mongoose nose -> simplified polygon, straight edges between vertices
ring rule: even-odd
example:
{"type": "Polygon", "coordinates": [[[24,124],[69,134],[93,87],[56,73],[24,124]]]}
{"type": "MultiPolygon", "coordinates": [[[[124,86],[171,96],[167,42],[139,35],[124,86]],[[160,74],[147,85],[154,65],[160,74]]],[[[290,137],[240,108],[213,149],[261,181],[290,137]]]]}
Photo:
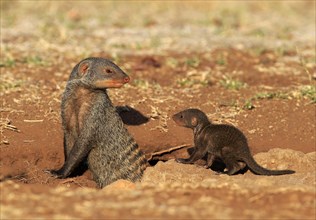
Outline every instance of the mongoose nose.
{"type": "Polygon", "coordinates": [[[128,83],[130,80],[130,78],[128,76],[124,78],[124,83],[128,83]]]}

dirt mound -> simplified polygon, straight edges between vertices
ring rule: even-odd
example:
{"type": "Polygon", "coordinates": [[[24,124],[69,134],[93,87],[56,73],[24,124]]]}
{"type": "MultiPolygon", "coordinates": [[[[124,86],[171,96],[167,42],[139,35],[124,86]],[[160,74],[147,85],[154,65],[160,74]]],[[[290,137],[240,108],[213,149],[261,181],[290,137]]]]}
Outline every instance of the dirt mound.
{"type": "MultiPolygon", "coordinates": [[[[315,214],[315,179],[316,175],[315,166],[316,152],[305,154],[301,152],[287,149],[272,149],[268,152],[256,154],[255,158],[259,163],[272,169],[280,167],[290,168],[296,170],[296,174],[280,176],[259,176],[248,172],[242,175],[229,176],[225,174],[219,174],[209,169],[204,168],[198,165],[183,165],[172,160],[165,162],[158,162],[156,166],[147,168],[142,181],[135,184],[125,180],[119,180],[100,190],[89,188],[70,188],[66,185],[55,187],[50,187],[44,184],[18,184],[11,181],[5,181],[0,184],[2,194],[1,199],[1,218],[5,219],[18,217],[29,218],[39,217],[44,218],[117,218],[146,217],[183,218],[252,218],[260,219],[265,218],[291,218],[312,219],[315,214]],[[24,204],[32,205],[32,209],[24,204]]],[[[80,178],[60,180],[64,182],[80,181],[80,178]]]]}
{"type": "Polygon", "coordinates": [[[274,148],[266,152],[259,153],[255,155],[254,156],[255,160],[264,167],[271,169],[292,169],[296,171],[297,172],[310,172],[316,169],[316,152],[305,153],[298,151],[290,149],[286,149],[274,148]]]}
{"type": "Polygon", "coordinates": [[[288,187],[292,189],[293,185],[308,189],[314,189],[316,179],[315,178],[316,173],[315,168],[316,152],[305,154],[301,152],[288,149],[279,149],[275,148],[265,153],[256,154],[254,157],[257,162],[264,167],[270,169],[292,169],[296,171],[296,173],[291,175],[273,176],[263,176],[255,175],[249,171],[242,175],[229,176],[225,174],[220,174],[198,165],[186,165],[178,163],[173,160],[165,162],[158,162],[156,166],[147,168],[143,177],[142,184],[154,186],[161,185],[183,186],[188,185],[192,187],[207,186],[211,187],[228,186],[238,187],[242,189],[249,189],[260,190],[264,187],[265,188],[275,189],[277,187],[288,187]]]}

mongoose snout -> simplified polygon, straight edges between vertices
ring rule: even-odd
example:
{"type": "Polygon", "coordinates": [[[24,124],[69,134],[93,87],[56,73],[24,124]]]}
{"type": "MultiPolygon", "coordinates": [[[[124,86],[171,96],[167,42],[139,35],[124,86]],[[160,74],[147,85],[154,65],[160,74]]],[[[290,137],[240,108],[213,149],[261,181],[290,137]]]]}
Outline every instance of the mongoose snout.
{"type": "Polygon", "coordinates": [[[179,113],[175,114],[172,116],[173,121],[177,124],[177,125],[186,127],[186,124],[183,120],[183,115],[179,113]]]}
{"type": "Polygon", "coordinates": [[[125,77],[123,81],[124,83],[128,83],[130,80],[131,79],[127,76],[128,77],[125,77]]]}

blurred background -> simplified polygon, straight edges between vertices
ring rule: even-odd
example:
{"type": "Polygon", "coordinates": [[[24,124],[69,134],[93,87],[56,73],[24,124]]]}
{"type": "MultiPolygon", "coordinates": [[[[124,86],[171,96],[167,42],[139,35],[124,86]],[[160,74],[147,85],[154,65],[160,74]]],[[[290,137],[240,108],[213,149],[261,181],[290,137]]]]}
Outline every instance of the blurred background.
{"type": "Polygon", "coordinates": [[[291,49],[315,46],[315,1],[166,1],[28,1],[14,1],[1,1],[1,62],[13,62],[19,56],[50,62],[55,62],[66,57],[72,58],[89,56],[95,53],[106,52],[114,56],[120,53],[161,53],[165,51],[204,51],[211,50],[217,47],[235,47],[239,49],[248,48],[257,53],[266,48],[291,49]]]}

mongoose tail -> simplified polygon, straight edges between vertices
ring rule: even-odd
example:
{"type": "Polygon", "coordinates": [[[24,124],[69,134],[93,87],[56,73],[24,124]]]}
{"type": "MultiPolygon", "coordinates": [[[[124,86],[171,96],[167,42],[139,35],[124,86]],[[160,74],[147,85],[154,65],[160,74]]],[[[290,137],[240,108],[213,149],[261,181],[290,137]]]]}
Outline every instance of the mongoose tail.
{"type": "Polygon", "coordinates": [[[243,161],[245,162],[252,172],[258,175],[269,175],[267,176],[274,175],[279,175],[292,174],[296,172],[292,170],[271,170],[264,168],[258,164],[250,154],[248,155],[250,156],[242,158],[243,161]]]}

